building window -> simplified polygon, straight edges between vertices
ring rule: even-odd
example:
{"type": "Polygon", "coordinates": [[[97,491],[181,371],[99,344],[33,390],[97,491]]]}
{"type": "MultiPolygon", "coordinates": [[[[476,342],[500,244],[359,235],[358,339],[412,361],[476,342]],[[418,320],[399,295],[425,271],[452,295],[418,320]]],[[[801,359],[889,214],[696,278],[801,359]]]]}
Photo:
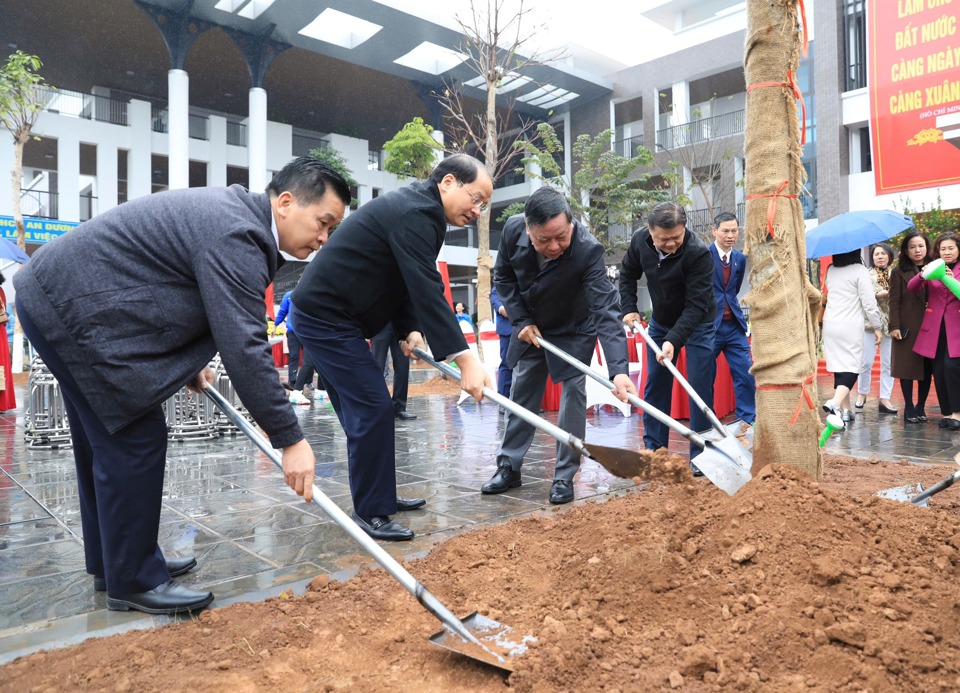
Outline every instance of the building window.
{"type": "Polygon", "coordinates": [[[864,0],[844,0],[844,19],[846,64],[845,85],[845,91],[863,88],[867,86],[866,68],[867,64],[866,47],[866,32],[864,0]]]}
{"type": "Polygon", "coordinates": [[[871,142],[869,127],[864,127],[859,129],[858,134],[859,138],[860,160],[860,172],[868,172],[872,171],[871,142]]]}

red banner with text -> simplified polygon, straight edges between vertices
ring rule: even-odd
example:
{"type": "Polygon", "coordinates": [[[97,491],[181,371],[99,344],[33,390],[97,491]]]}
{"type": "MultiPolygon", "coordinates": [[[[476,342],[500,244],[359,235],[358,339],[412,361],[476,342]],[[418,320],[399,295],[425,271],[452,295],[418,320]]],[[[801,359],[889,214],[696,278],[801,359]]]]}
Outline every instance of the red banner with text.
{"type": "Polygon", "coordinates": [[[867,0],[869,63],[868,81],[870,90],[873,164],[877,193],[881,194],[960,183],[960,18],[960,0],[867,0]]]}

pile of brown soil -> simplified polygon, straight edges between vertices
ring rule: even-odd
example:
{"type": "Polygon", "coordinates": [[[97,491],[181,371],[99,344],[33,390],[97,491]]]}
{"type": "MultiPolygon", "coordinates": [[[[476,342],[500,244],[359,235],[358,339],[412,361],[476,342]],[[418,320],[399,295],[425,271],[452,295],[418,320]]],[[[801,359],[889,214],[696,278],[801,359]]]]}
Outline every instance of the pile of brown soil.
{"type": "MultiPolygon", "coordinates": [[[[437,375],[422,383],[414,384],[411,383],[408,387],[408,395],[411,397],[431,395],[459,395],[461,389],[458,381],[451,378],[443,378],[437,375]]],[[[388,378],[389,389],[392,391],[392,380],[388,378]]]]}
{"type": "Polygon", "coordinates": [[[513,521],[454,537],[408,566],[413,574],[456,613],[476,611],[538,638],[509,675],[428,644],[426,637],[440,625],[383,570],[365,570],[344,585],[318,578],[307,593],[204,612],[195,620],[147,632],[134,632],[23,658],[0,669],[0,689],[13,691],[77,689],[239,691],[467,691],[513,689],[520,691],[648,691],[678,689],[694,691],[853,691],[952,690],[960,687],[960,595],[956,588],[960,543],[960,518],[953,488],[934,497],[929,510],[872,496],[887,483],[936,482],[957,467],[924,468],[834,457],[825,459],[825,480],[819,484],[787,467],[768,467],[732,498],[703,481],[649,485],[641,492],[513,521]],[[844,476],[859,480],[852,493],[840,489],[844,476]]]}

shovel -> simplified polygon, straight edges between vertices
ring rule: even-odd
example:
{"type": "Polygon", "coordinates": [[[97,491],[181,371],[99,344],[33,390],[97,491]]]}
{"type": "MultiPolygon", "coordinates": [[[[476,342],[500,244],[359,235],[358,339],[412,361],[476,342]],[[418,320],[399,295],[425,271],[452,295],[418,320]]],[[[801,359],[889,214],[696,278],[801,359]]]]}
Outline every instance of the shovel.
{"type": "MultiPolygon", "coordinates": [[[[635,395],[627,394],[630,403],[674,430],[702,449],[702,453],[697,456],[694,463],[712,483],[730,495],[734,494],[752,478],[750,471],[752,464],[752,457],[734,437],[725,437],[718,441],[711,441],[706,439],[635,395]]],[[[544,348],[611,390],[616,390],[614,383],[575,358],[557,347],[541,336],[536,336],[537,341],[544,348]]]]}
{"type": "MultiPolygon", "coordinates": [[[[671,360],[663,360],[663,364],[687,393],[692,401],[700,410],[709,421],[714,430],[723,438],[733,438],[738,444],[743,445],[736,438],[731,429],[723,425],[715,413],[704,401],[677,368],[671,360]]],[[[663,352],[639,321],[633,320],[633,330],[640,334],[646,343],[658,357],[663,352]]],[[[744,447],[743,456],[750,461],[752,467],[752,453],[744,447]]]]}
{"type": "Polygon", "coordinates": [[[919,483],[886,489],[877,493],[879,497],[902,502],[910,502],[920,507],[929,507],[928,498],[952,486],[960,477],[960,469],[953,474],[943,479],[928,489],[924,490],[923,485],[919,483]]]}
{"type": "MultiPolygon", "coordinates": [[[[431,613],[442,622],[447,629],[431,637],[430,641],[452,651],[508,671],[513,671],[511,658],[526,651],[528,642],[536,639],[526,635],[518,642],[511,640],[512,628],[486,618],[474,612],[461,621],[354,522],[315,485],[313,485],[313,501],[338,525],[382,566],[431,613]]],[[[282,458],[266,439],[211,385],[201,389],[227,417],[236,426],[282,471],[282,458]]]]}
{"type": "MultiPolygon", "coordinates": [[[[488,387],[483,387],[484,398],[491,400],[513,415],[547,434],[584,456],[594,460],[600,464],[612,474],[621,478],[630,478],[646,476],[650,468],[650,462],[642,455],[635,451],[617,448],[611,448],[592,444],[586,445],[582,440],[531,412],[488,387]]],[[[436,361],[422,349],[414,348],[414,355],[459,382],[461,373],[450,365],[436,361]]]]}

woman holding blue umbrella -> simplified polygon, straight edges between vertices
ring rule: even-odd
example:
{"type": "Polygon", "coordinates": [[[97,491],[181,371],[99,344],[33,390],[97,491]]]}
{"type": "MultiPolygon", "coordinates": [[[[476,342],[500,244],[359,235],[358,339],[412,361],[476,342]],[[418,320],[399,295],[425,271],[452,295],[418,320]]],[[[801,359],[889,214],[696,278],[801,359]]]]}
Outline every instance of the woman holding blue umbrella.
{"type": "Polygon", "coordinates": [[[857,249],[852,251],[834,254],[832,264],[827,271],[825,282],[828,299],[823,321],[823,343],[827,370],[834,373],[835,394],[822,405],[825,412],[841,416],[846,423],[854,420],[850,405],[850,393],[858,378],[863,355],[863,328],[865,319],[873,329],[877,345],[881,342],[883,335],[881,317],[871,279],[862,263],[861,250],[857,249]]]}

